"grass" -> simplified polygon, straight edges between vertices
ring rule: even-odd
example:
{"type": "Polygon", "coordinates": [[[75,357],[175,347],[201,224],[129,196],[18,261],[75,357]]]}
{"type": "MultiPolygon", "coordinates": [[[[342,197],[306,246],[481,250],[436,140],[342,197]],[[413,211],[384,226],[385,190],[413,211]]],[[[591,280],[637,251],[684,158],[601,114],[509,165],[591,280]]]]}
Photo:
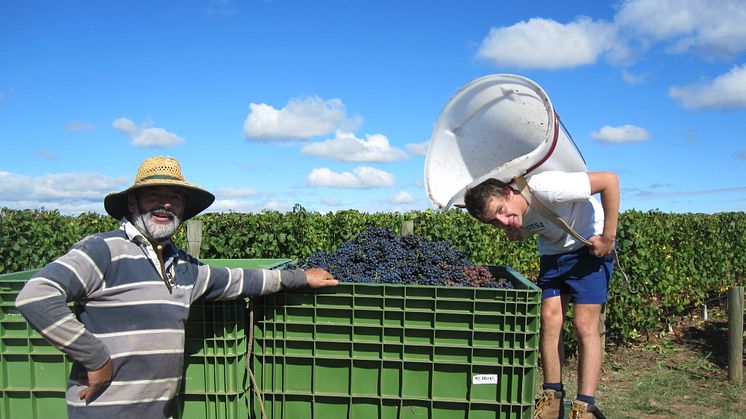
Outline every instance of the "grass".
{"type": "MultiPolygon", "coordinates": [[[[628,346],[607,348],[602,375],[596,396],[598,405],[609,419],[672,418],[746,418],[746,399],[743,385],[732,385],[728,383],[727,358],[727,320],[720,309],[706,322],[692,316],[684,318],[667,332],[649,337],[644,343],[628,346]]],[[[575,374],[577,360],[569,357],[563,369],[564,383],[568,397],[575,397],[577,386],[575,374]]],[[[537,388],[542,380],[540,367],[537,388]]]]}

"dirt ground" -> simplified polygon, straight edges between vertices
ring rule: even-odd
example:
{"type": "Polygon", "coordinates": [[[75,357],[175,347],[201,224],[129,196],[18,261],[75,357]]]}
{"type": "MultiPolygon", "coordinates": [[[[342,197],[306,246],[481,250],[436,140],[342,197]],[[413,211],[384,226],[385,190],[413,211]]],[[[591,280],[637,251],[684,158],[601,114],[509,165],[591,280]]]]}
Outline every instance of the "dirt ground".
{"type": "MultiPolygon", "coordinates": [[[[687,418],[735,418],[746,417],[746,398],[742,394],[744,388],[728,384],[727,315],[725,303],[708,309],[708,321],[702,320],[700,313],[685,316],[662,332],[648,336],[639,343],[622,347],[608,346],[596,399],[607,418],[643,418],[650,419],[678,417],[687,418]]],[[[569,357],[563,371],[563,376],[568,396],[574,397],[577,383],[575,373],[577,364],[575,357],[569,357]]]]}

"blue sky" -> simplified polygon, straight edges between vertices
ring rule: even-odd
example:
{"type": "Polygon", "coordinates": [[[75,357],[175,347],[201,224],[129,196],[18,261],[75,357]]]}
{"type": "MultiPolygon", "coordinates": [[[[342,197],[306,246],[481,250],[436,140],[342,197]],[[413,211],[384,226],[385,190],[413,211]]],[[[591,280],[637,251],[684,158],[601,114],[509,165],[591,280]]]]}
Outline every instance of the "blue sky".
{"type": "Polygon", "coordinates": [[[139,162],[152,155],[169,155],[179,158],[187,178],[218,196],[210,211],[254,212],[268,209],[287,210],[297,203],[312,211],[360,210],[370,212],[433,209],[424,191],[424,158],[435,122],[450,96],[469,81],[488,74],[509,73],[528,77],[544,88],[591,169],[617,172],[622,184],[622,210],[708,213],[746,210],[746,8],[742,0],[533,1],[329,1],[249,0],[64,2],[1,0],[0,11],[0,207],[57,209],[66,214],[103,210],[103,196],[131,185],[139,162]]]}

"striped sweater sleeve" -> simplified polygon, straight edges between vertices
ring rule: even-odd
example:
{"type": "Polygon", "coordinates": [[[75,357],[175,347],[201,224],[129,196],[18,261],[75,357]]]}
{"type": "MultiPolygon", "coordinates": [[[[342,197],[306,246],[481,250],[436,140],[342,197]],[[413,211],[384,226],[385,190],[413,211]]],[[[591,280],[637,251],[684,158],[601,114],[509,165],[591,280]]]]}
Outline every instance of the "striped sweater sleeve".
{"type": "Polygon", "coordinates": [[[230,300],[240,298],[271,294],[284,290],[299,289],[307,286],[306,273],[302,270],[247,269],[235,268],[222,268],[199,264],[194,290],[196,294],[194,299],[202,297],[206,300],[230,300]]]}
{"type": "Polygon", "coordinates": [[[74,316],[67,303],[83,300],[92,292],[101,287],[104,272],[110,261],[110,251],[102,238],[90,236],[78,243],[67,253],[40,270],[26,284],[17,297],[16,306],[32,327],[37,331],[50,343],[90,370],[99,369],[109,358],[109,353],[104,344],[86,329],[74,316]]]}

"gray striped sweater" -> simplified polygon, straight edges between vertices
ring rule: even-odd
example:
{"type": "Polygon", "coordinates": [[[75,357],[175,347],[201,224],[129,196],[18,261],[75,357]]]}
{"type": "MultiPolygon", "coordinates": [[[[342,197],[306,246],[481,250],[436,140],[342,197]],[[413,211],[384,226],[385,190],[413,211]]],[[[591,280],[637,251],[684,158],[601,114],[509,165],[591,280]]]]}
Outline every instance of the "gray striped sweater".
{"type": "Polygon", "coordinates": [[[165,266],[160,263],[154,249],[131,223],[124,221],[119,229],[86,237],[74,246],[69,252],[50,263],[29,280],[17,297],[16,305],[28,322],[52,344],[70,356],[74,363],[67,389],[68,417],[73,418],[129,417],[146,418],[165,418],[174,414],[175,398],[182,379],[184,356],[185,328],[190,305],[196,300],[227,300],[272,293],[285,289],[301,288],[307,284],[304,271],[217,268],[202,264],[169,242],[164,250],[165,266]],[[88,404],[78,396],[84,387],[77,380],[87,369],[99,369],[111,357],[114,373],[112,381],[88,404]],[[76,314],[70,312],[68,302],[75,302],[76,314]],[[170,292],[164,280],[171,284],[170,292]]]}

